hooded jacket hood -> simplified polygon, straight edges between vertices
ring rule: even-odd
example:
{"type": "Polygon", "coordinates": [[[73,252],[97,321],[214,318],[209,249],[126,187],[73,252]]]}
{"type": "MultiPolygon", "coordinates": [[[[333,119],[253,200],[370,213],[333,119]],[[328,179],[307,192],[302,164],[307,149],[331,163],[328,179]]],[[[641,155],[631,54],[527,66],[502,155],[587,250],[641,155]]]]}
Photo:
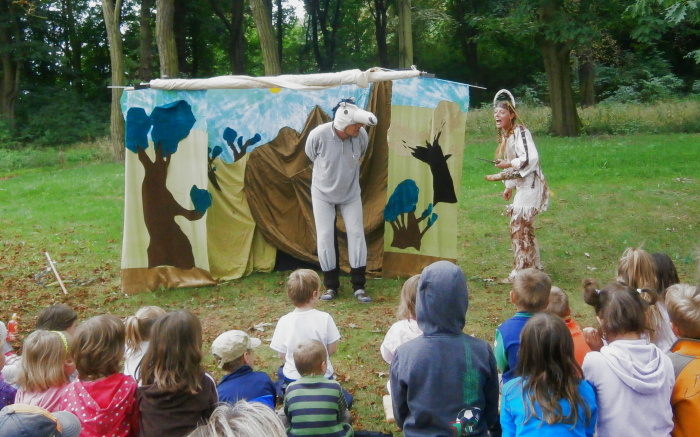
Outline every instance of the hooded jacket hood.
{"type": "Polygon", "coordinates": [[[461,269],[453,263],[446,261],[439,261],[428,266],[422,271],[416,299],[416,320],[424,336],[440,334],[457,335],[461,334],[465,324],[466,314],[468,307],[468,291],[466,279],[461,269]]]}
{"type": "Polygon", "coordinates": [[[645,340],[618,340],[602,348],[600,352],[612,370],[623,383],[640,394],[650,394],[658,391],[667,383],[666,370],[664,366],[662,352],[654,345],[649,343],[645,340]]]}

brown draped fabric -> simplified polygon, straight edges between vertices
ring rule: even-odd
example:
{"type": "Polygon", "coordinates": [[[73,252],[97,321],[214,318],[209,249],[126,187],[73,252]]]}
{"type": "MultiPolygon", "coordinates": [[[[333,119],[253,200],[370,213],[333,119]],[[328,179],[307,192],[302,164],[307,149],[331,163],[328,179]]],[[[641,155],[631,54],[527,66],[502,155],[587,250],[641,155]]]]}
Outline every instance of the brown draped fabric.
{"type": "MultiPolygon", "coordinates": [[[[308,135],[313,128],[330,120],[330,116],[316,106],[310,114],[301,134],[287,127],[281,129],[277,137],[268,144],[258,147],[251,153],[245,170],[244,191],[253,217],[257,226],[256,230],[262,234],[267,242],[278,249],[300,260],[318,263],[316,248],[316,235],[312,209],[310,189],[312,163],[303,151],[308,135]]],[[[377,115],[378,125],[368,129],[369,145],[361,166],[360,175],[365,232],[368,248],[367,271],[377,273],[382,270],[384,226],[384,208],[386,201],[388,157],[387,134],[391,121],[391,81],[373,83],[367,109],[377,115]]],[[[340,266],[343,271],[349,271],[344,223],[340,214],[338,218],[340,266]]]]}

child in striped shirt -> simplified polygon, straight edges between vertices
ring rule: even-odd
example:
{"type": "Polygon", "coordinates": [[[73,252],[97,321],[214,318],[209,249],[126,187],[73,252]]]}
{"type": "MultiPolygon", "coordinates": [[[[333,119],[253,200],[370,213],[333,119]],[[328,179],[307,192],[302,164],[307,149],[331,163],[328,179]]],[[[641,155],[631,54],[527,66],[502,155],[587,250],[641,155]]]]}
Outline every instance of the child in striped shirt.
{"type": "Polygon", "coordinates": [[[294,351],[294,358],[295,366],[301,377],[287,387],[284,400],[284,412],[290,423],[288,430],[289,436],[302,435],[319,435],[333,437],[350,437],[354,435],[353,430],[349,423],[350,416],[339,382],[325,378],[327,363],[327,356],[326,347],[319,340],[302,340],[294,351]]]}

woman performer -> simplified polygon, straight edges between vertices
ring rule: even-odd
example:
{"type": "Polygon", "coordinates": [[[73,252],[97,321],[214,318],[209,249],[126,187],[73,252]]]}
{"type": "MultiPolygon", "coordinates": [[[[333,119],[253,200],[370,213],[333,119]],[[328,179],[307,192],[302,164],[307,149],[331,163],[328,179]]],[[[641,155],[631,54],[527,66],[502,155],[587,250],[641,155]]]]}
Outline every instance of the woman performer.
{"type": "Polygon", "coordinates": [[[538,153],[530,131],[520,123],[515,108],[515,102],[511,93],[506,90],[500,90],[494,98],[494,113],[499,143],[495,155],[495,166],[501,169],[500,173],[485,176],[487,181],[504,180],[505,189],[501,196],[507,201],[512,197],[513,189],[517,190],[512,204],[507,207],[507,212],[510,218],[511,239],[514,256],[513,269],[508,277],[501,283],[510,283],[518,270],[529,268],[543,269],[540,259],[538,246],[533,227],[535,216],[541,211],[545,211],[548,206],[549,190],[540,165],[538,153]],[[503,93],[507,94],[510,100],[498,101],[498,97],[503,93]]]}

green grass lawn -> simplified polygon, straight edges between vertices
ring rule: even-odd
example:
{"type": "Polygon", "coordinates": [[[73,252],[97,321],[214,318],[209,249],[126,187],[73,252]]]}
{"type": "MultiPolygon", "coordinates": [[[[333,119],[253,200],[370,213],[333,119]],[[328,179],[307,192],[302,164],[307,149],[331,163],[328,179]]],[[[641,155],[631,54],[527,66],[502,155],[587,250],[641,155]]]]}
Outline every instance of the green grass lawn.
{"type": "MultiPolygon", "coordinates": [[[[5,323],[14,311],[20,315],[20,327],[25,334],[32,328],[37,311],[50,304],[65,302],[80,312],[83,319],[106,312],[122,317],[133,314],[141,305],[159,305],[167,310],[188,308],[202,318],[206,348],[219,333],[229,329],[244,329],[269,342],[276,319],[292,309],[284,292],[286,272],[260,273],[207,288],[163,290],[128,297],[121,295],[119,279],[123,220],[124,165],[104,163],[0,172],[0,294],[3,300],[0,317],[5,323]],[[50,253],[70,292],[65,297],[47,268],[44,252],[50,253]]],[[[539,215],[536,224],[543,262],[554,283],[569,293],[576,319],[584,326],[594,323],[593,310],[582,303],[579,286],[583,277],[593,277],[604,283],[613,279],[617,260],[627,246],[641,246],[649,252],[664,251],[672,257],[684,282],[698,283],[696,256],[700,226],[700,181],[696,167],[700,161],[700,134],[670,134],[569,138],[535,137],[544,171],[554,192],[548,211],[539,215]]],[[[493,156],[494,138],[467,138],[458,230],[459,262],[469,281],[470,305],[465,332],[492,341],[496,326],[515,312],[508,300],[509,287],[491,282],[510,273],[512,258],[501,184],[484,181],[483,175],[495,172],[493,167],[474,158],[493,156]]],[[[342,277],[344,291],[337,301],[317,305],[333,316],[343,336],[338,352],[332,359],[342,385],[355,394],[355,427],[396,432],[394,425],[385,424],[381,400],[387,380],[388,367],[379,354],[379,346],[394,318],[402,279],[370,279],[367,287],[375,301],[369,305],[359,305],[350,297],[349,277],[342,277]]],[[[280,363],[265,343],[258,351],[257,367],[272,374],[280,363]]],[[[221,376],[208,355],[204,364],[217,377],[221,376]]]]}

